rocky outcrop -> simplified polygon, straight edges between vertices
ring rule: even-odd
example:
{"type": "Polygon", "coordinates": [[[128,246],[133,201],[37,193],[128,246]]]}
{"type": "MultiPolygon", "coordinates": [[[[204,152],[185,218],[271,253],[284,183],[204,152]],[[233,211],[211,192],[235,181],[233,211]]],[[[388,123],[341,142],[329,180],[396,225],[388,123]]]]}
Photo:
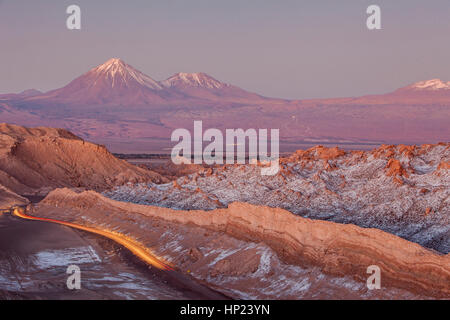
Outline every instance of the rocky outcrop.
{"type": "Polygon", "coordinates": [[[153,172],[137,167],[116,158],[103,146],[84,141],[66,130],[50,128],[28,128],[0,123],[0,183],[19,194],[46,194],[52,189],[59,187],[79,187],[97,190],[102,190],[129,182],[135,183],[144,182],[164,182],[168,180],[153,172]]]}
{"type": "Polygon", "coordinates": [[[233,276],[243,276],[247,274],[251,274],[256,272],[259,268],[261,256],[256,248],[252,248],[244,251],[239,251],[230,255],[223,259],[218,261],[214,266],[210,272],[212,276],[220,275],[233,276]]]}
{"type": "MultiPolygon", "coordinates": [[[[254,242],[263,242],[269,246],[285,261],[291,264],[303,266],[311,265],[320,267],[326,273],[338,275],[347,275],[362,280],[367,278],[367,266],[376,265],[380,267],[384,284],[438,297],[450,298],[450,255],[443,255],[429,250],[391,234],[375,229],[367,229],[352,225],[347,225],[324,221],[312,220],[297,216],[285,210],[242,203],[231,203],[227,209],[218,209],[210,211],[193,210],[185,211],[120,202],[112,200],[92,191],[77,193],[68,189],[59,189],[50,193],[39,205],[37,212],[45,215],[49,208],[57,206],[59,211],[71,211],[70,216],[77,216],[77,223],[89,224],[89,214],[101,212],[108,215],[114,212],[120,213],[124,220],[132,219],[135,215],[188,226],[190,225],[224,233],[237,238],[254,242]],[[82,215],[71,214],[82,211],[82,215]]],[[[216,267],[215,272],[221,271],[231,274],[238,274],[231,262],[224,261],[216,267]]],[[[254,269],[253,263],[249,263],[247,268],[254,269]]]]}

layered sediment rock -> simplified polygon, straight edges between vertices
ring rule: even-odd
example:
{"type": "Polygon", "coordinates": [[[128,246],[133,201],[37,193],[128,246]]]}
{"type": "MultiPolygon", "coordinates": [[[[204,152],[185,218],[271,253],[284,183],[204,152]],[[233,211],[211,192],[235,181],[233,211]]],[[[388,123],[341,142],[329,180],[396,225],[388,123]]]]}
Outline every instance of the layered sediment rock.
{"type": "MultiPolygon", "coordinates": [[[[364,281],[367,277],[367,266],[376,265],[380,267],[384,285],[432,296],[450,298],[450,255],[444,255],[424,248],[418,245],[377,229],[367,229],[356,226],[308,219],[297,216],[285,210],[242,203],[231,203],[227,209],[218,209],[210,211],[193,210],[185,211],[120,202],[112,200],[92,191],[79,193],[66,189],[59,189],[52,192],[39,204],[36,213],[40,215],[48,215],[52,208],[58,206],[58,211],[53,211],[52,217],[60,215],[54,212],[69,212],[65,217],[72,217],[77,223],[90,224],[90,215],[104,214],[105,221],[112,214],[117,213],[126,221],[140,216],[181,225],[197,227],[226,234],[242,240],[254,242],[263,242],[273,250],[287,263],[302,266],[319,266],[323,272],[334,275],[351,277],[364,281]]],[[[224,270],[232,274],[240,274],[227,261],[215,267],[217,272],[224,270]]],[[[138,239],[145,230],[137,229],[128,231],[138,239]]],[[[255,267],[250,263],[246,266],[250,270],[255,267]]]]}

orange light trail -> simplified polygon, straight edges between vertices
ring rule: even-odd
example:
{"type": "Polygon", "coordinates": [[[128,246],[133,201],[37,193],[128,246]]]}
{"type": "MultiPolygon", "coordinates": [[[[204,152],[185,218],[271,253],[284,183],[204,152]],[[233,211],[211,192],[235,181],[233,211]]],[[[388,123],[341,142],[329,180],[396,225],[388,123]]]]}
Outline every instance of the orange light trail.
{"type": "Polygon", "coordinates": [[[17,207],[13,211],[13,215],[23,219],[29,220],[49,222],[54,223],[89,232],[103,236],[112,240],[120,244],[125,247],[129,250],[135,255],[142,260],[148,264],[161,270],[174,271],[172,267],[162,261],[149,252],[149,249],[143,245],[121,234],[111,232],[111,231],[97,229],[83,226],[76,224],[52,219],[32,217],[22,212],[17,207]]]}

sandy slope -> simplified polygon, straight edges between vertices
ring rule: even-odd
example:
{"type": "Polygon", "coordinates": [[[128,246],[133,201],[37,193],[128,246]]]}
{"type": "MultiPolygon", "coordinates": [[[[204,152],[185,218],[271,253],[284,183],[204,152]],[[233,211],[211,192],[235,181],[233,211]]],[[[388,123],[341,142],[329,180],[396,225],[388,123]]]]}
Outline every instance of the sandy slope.
{"type": "Polygon", "coordinates": [[[52,189],[58,187],[79,187],[97,190],[101,190],[128,182],[142,182],[147,181],[162,182],[167,180],[158,174],[132,165],[116,158],[103,146],[84,141],[66,130],[50,128],[28,128],[0,123],[0,183],[19,194],[45,194],[52,189]]]}
{"type": "Polygon", "coordinates": [[[0,186],[0,210],[4,209],[8,209],[16,205],[24,205],[30,203],[27,199],[16,194],[9,189],[1,185],[0,186]]]}

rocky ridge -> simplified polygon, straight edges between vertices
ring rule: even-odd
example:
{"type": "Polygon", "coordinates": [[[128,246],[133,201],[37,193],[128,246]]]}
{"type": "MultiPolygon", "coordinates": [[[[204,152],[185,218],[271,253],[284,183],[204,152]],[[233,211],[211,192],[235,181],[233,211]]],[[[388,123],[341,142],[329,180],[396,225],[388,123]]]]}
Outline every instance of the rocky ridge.
{"type": "MultiPolygon", "coordinates": [[[[33,214],[41,216],[67,220],[86,225],[113,228],[118,232],[129,234],[137,240],[145,243],[147,233],[151,233],[152,228],[147,228],[148,222],[166,230],[162,236],[159,232],[153,243],[146,243],[150,247],[155,248],[163,254],[167,252],[167,246],[172,247],[172,255],[167,258],[173,260],[174,251],[190,260],[176,261],[186,268],[201,267],[200,261],[210,254],[196,242],[203,236],[210,242],[218,242],[220,234],[254,244],[219,256],[208,264],[210,271],[208,275],[196,274],[205,280],[217,283],[232,279],[235,284],[240,281],[239,276],[252,274],[258,271],[261,263],[261,244],[272,250],[285,264],[302,268],[319,268],[323,274],[349,278],[364,283],[367,278],[366,268],[371,265],[378,265],[382,271],[383,287],[396,288],[383,291],[392,292],[399,290],[430,296],[445,298],[450,296],[450,255],[443,255],[424,248],[418,245],[377,229],[367,229],[356,226],[308,219],[297,216],[285,210],[242,203],[231,203],[227,209],[218,209],[211,211],[194,210],[185,211],[127,203],[112,200],[92,191],[77,193],[68,189],[59,189],[52,192],[33,210],[33,214]],[[176,232],[176,238],[192,235],[195,239],[193,248],[188,248],[177,241],[173,247],[166,241],[161,241],[170,230],[166,224],[183,226],[185,232],[176,232]],[[258,260],[249,259],[246,263],[234,263],[233,258],[244,261],[238,257],[251,248],[255,251],[250,256],[258,260]],[[210,238],[210,232],[217,233],[210,238]]],[[[270,271],[272,265],[266,266],[265,277],[275,276],[270,271]]],[[[245,290],[241,284],[240,290],[245,290]]]]}
{"type": "Polygon", "coordinates": [[[225,207],[234,202],[245,202],[253,204],[285,209],[303,217],[355,224],[362,227],[377,228],[444,253],[450,253],[450,173],[448,169],[450,161],[450,143],[417,146],[385,145],[370,151],[346,151],[336,148],[317,147],[306,150],[300,150],[288,157],[280,160],[281,169],[276,176],[260,176],[260,168],[256,165],[227,165],[217,168],[209,168],[164,185],[148,184],[126,184],[103,194],[115,200],[187,210],[195,209],[208,210],[225,207]]]}

